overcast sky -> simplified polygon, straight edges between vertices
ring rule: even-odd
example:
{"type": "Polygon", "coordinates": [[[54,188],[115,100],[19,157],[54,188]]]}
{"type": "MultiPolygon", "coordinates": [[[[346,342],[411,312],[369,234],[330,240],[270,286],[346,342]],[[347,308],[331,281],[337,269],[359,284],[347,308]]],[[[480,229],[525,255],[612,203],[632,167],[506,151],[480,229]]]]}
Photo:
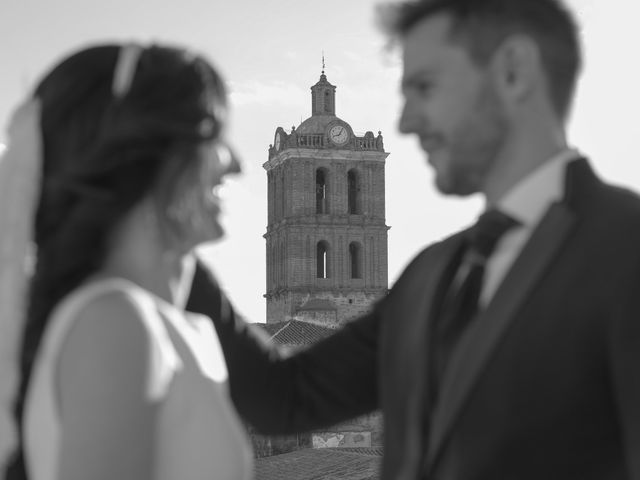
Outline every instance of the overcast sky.
{"type": "MultiPolygon", "coordinates": [[[[243,160],[244,174],[228,186],[226,212],[227,238],[203,251],[237,308],[252,321],[265,322],[265,276],[266,174],[261,165],[267,160],[267,149],[278,126],[289,129],[311,115],[310,86],[317,82],[321,69],[321,57],[324,50],[328,80],[337,86],[336,113],[359,133],[382,130],[389,155],[386,168],[387,220],[389,227],[389,277],[391,284],[411,258],[427,244],[471,222],[483,206],[479,197],[461,200],[440,197],[432,186],[432,175],[415,140],[397,134],[396,127],[400,104],[398,85],[401,68],[397,54],[385,53],[383,36],[375,29],[374,2],[363,0],[183,0],[179,2],[156,0],[1,0],[0,27],[2,74],[0,78],[0,121],[5,124],[14,105],[28,93],[44,71],[63,56],[85,44],[113,41],[169,42],[185,45],[205,54],[217,66],[228,81],[233,112],[228,134],[243,160]]],[[[637,52],[640,36],[637,20],[640,9],[634,0],[574,0],[570,3],[577,8],[582,29],[586,64],[569,128],[569,141],[590,157],[595,167],[606,179],[640,190],[640,156],[634,147],[640,134],[640,70],[637,52]]],[[[0,141],[7,141],[2,131],[0,141]]]]}

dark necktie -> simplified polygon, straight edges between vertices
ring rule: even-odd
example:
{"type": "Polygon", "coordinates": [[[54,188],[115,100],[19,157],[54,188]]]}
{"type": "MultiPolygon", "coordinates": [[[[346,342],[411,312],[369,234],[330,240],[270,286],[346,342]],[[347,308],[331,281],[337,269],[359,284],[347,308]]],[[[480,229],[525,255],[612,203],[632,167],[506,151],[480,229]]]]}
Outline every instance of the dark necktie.
{"type": "Polygon", "coordinates": [[[459,266],[452,282],[445,290],[443,299],[436,317],[433,340],[432,375],[433,399],[437,399],[437,394],[444,371],[458,340],[477,312],[478,308],[478,302],[482,288],[486,262],[492,253],[500,237],[509,229],[519,222],[496,210],[489,210],[480,216],[476,224],[470,229],[465,250],[461,257],[459,266]]]}

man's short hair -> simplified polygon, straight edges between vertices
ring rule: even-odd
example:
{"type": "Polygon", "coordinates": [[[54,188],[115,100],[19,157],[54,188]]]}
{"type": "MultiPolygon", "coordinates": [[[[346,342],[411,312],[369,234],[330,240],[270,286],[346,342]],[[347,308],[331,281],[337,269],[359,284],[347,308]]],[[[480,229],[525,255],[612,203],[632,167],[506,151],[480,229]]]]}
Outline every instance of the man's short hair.
{"type": "Polygon", "coordinates": [[[581,67],[581,55],[576,22],[572,15],[559,0],[409,0],[402,3],[382,5],[379,13],[382,26],[391,36],[403,36],[420,21],[433,15],[443,13],[451,15],[453,21],[451,34],[453,39],[464,44],[473,60],[479,65],[485,65],[505,38],[513,34],[524,34],[530,36],[538,46],[548,83],[551,102],[560,118],[565,119],[571,104],[578,73],[581,67]]]}

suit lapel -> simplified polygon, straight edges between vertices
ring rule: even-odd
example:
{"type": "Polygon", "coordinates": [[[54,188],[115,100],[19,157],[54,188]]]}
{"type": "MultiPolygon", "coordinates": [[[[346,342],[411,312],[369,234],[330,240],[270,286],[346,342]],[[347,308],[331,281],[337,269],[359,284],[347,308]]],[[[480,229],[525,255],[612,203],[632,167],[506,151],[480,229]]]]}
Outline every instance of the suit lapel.
{"type": "Polygon", "coordinates": [[[474,321],[461,338],[458,346],[452,354],[449,365],[442,382],[439,401],[433,414],[429,437],[427,461],[428,468],[432,467],[471,389],[481,373],[488,359],[522,304],[529,296],[531,291],[551,264],[556,254],[567,238],[575,223],[575,214],[564,204],[553,204],[508,273],[486,310],[474,321]]]}
{"type": "Polygon", "coordinates": [[[428,410],[428,358],[425,344],[429,344],[430,321],[433,315],[433,301],[439,292],[440,281],[461,246],[463,236],[459,234],[429,248],[412,266],[413,272],[404,279],[407,285],[396,290],[401,293],[389,315],[393,317],[387,324],[398,337],[390,354],[396,358],[392,382],[393,394],[389,400],[401,401],[399,422],[391,422],[388,427],[404,426],[399,434],[402,438],[403,451],[401,455],[402,460],[398,461],[400,469],[393,478],[414,478],[416,469],[423,457],[423,416],[428,410]],[[406,394],[398,399],[395,395],[400,390],[406,394]]]}

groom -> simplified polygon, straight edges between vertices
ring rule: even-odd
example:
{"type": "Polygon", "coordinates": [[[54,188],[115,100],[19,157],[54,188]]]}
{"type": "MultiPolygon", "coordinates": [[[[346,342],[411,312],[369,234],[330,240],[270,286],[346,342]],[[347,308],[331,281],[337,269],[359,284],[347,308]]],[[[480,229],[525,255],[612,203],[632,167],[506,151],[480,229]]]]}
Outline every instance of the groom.
{"type": "Polygon", "coordinates": [[[399,130],[417,136],[436,175],[436,186],[443,194],[464,196],[479,192],[486,198],[487,213],[473,226],[425,249],[410,264],[384,299],[368,315],[355,320],[331,337],[290,358],[282,359],[237,318],[223,297],[214,302],[205,272],[199,272],[190,305],[213,317],[229,364],[231,393],[239,411],[258,428],[273,433],[315,428],[381,408],[385,416],[383,479],[453,479],[640,480],[640,200],[635,194],[603,183],[580,154],[566,145],[565,126],[580,65],[578,34],[571,13],[557,0],[420,0],[390,6],[382,14],[390,33],[400,41],[404,62],[402,90],[405,100],[399,130]]]}

